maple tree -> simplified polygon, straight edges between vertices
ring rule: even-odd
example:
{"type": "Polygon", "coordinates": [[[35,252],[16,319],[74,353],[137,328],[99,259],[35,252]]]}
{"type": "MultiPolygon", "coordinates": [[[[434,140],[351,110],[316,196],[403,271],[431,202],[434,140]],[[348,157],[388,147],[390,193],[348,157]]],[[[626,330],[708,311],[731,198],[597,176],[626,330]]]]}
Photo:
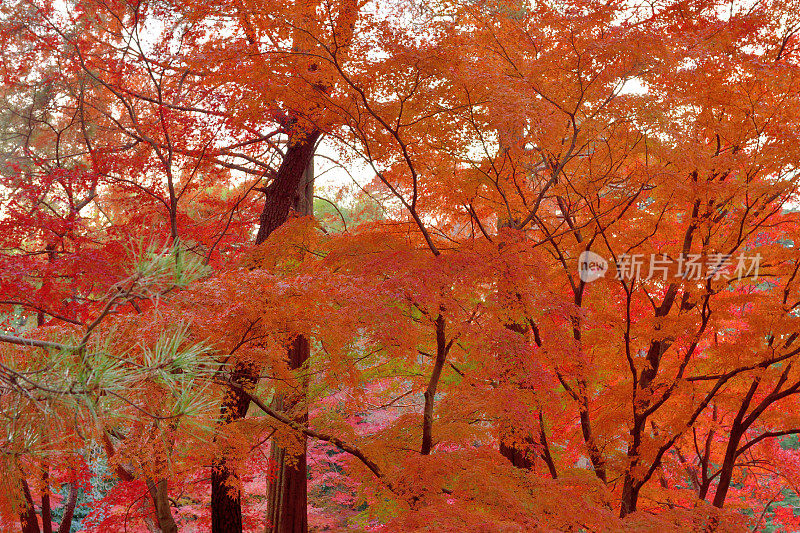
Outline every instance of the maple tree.
{"type": "Polygon", "coordinates": [[[0,337],[0,399],[3,411],[1,524],[28,532],[70,531],[81,498],[92,497],[84,530],[306,531],[315,527],[411,531],[648,530],[738,530],[771,520],[788,528],[798,520],[776,501],[795,502],[800,401],[797,237],[800,11],[793,2],[514,2],[247,1],[214,3],[15,0],[0,7],[3,83],[0,95],[1,301],[5,330],[0,337]],[[314,174],[330,156],[343,169],[368,168],[355,187],[333,185],[324,220],[314,218],[314,174]],[[605,277],[581,277],[579,257],[590,251],[610,261],[605,277]],[[758,256],[759,271],[742,268],[758,256]]]}

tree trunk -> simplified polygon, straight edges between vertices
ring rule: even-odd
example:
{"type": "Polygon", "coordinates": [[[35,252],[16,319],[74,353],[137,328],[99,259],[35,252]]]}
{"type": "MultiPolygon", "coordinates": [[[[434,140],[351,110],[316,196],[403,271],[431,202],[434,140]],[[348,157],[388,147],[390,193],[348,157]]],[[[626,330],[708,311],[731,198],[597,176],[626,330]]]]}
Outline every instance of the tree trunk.
{"type": "MultiPolygon", "coordinates": [[[[315,130],[297,136],[289,145],[280,167],[272,183],[264,190],[265,202],[255,243],[261,244],[294,213],[301,216],[313,214],[313,153],[320,132],[315,130]]],[[[211,479],[212,489],[211,507],[212,515],[212,533],[238,533],[242,531],[241,497],[238,478],[233,466],[228,463],[223,455],[213,462],[211,479]]],[[[302,531],[306,531],[305,454],[297,461],[302,463],[303,479],[295,478],[290,485],[281,486],[278,494],[270,499],[270,505],[295,502],[290,511],[281,513],[281,517],[293,517],[302,510],[302,531]],[[295,493],[286,492],[293,486],[295,493]],[[302,492],[298,486],[302,480],[302,492]]],[[[225,425],[245,417],[250,402],[247,393],[236,387],[228,387],[224,396],[220,421],[225,425]]],[[[260,369],[252,365],[240,362],[236,366],[231,378],[239,387],[250,390],[257,385],[260,369]]],[[[289,350],[289,362],[302,360],[300,365],[307,360],[308,354],[293,353],[295,343],[289,350]]]]}
{"type": "MultiPolygon", "coordinates": [[[[268,480],[268,510],[266,531],[272,533],[306,533],[308,529],[307,520],[307,482],[306,441],[303,436],[297,436],[300,453],[291,454],[273,440],[271,448],[271,471],[268,480]]],[[[273,405],[277,411],[293,411],[295,421],[304,425],[308,420],[308,412],[306,402],[308,381],[304,376],[301,380],[301,387],[298,393],[290,396],[276,395],[273,405]]],[[[304,171],[304,180],[300,182],[293,204],[293,209],[298,215],[305,216],[313,215],[313,151],[307,155],[308,161],[304,171]]],[[[310,341],[302,335],[295,338],[288,351],[287,357],[290,370],[301,371],[306,364],[310,355],[310,341]]],[[[313,149],[313,143],[303,150],[313,149]]],[[[264,220],[261,227],[265,227],[264,220]]]]}
{"type": "Polygon", "coordinates": [[[213,463],[211,478],[212,489],[211,496],[212,518],[212,533],[221,533],[229,531],[234,532],[242,532],[242,518],[240,502],[240,495],[238,487],[229,486],[227,482],[235,476],[235,472],[230,471],[224,460],[220,459],[213,463]]]}
{"type": "Polygon", "coordinates": [[[42,520],[42,533],[52,533],[52,514],[50,498],[49,471],[49,464],[45,461],[43,461],[42,468],[41,508],[42,520]]]}
{"type": "Polygon", "coordinates": [[[435,397],[438,384],[445,361],[451,345],[446,342],[445,329],[445,318],[440,314],[435,321],[435,328],[437,347],[436,359],[429,383],[424,394],[425,401],[423,425],[423,432],[421,450],[421,455],[429,455],[431,451],[433,439],[432,433],[435,397]]]}
{"type": "MultiPolygon", "coordinates": [[[[212,464],[211,483],[212,533],[237,533],[242,531],[242,518],[239,483],[237,475],[232,466],[226,462],[224,450],[212,464]]],[[[229,423],[245,417],[249,404],[249,398],[239,390],[229,387],[226,391],[222,406],[222,423],[229,423]]],[[[250,390],[256,385],[258,370],[251,365],[238,363],[231,373],[231,379],[239,385],[250,390]]]]}
{"type": "Polygon", "coordinates": [[[170,503],[168,497],[168,482],[165,478],[156,482],[148,477],[146,481],[148,489],[153,500],[158,522],[162,533],[178,533],[177,525],[171,513],[170,503]]]}
{"type": "MultiPolygon", "coordinates": [[[[507,437],[507,435],[517,433],[517,429],[513,427],[501,427],[499,439],[499,452],[510,461],[512,465],[518,468],[529,469],[533,468],[533,461],[537,454],[541,457],[547,466],[552,479],[557,479],[557,473],[546,436],[542,413],[540,409],[538,414],[539,424],[539,438],[538,443],[532,434],[525,435],[521,443],[516,439],[507,437]],[[541,448],[539,453],[537,450],[537,446],[541,448]]],[[[529,330],[527,325],[510,323],[505,325],[506,328],[521,335],[527,334],[529,330]]],[[[534,331],[534,342],[541,348],[541,341],[536,331],[534,331]]]]}
{"type": "MultiPolygon", "coordinates": [[[[715,507],[722,508],[724,504],[731,481],[739,444],[747,429],[754,418],[753,413],[745,419],[747,411],[754,396],[760,385],[761,377],[756,377],[751,384],[732,423],[729,437],[717,487],[713,503],[715,507]]],[[[766,408],[769,396],[760,403],[756,410],[766,408]]],[[[791,365],[782,374],[786,376],[791,365]]],[[[781,380],[776,391],[780,388],[781,380]]]]}
{"type": "Polygon", "coordinates": [[[581,399],[580,415],[581,429],[582,433],[596,477],[605,483],[607,481],[607,477],[605,461],[597,445],[592,432],[592,427],[589,413],[588,398],[584,395],[581,399]]]}
{"type": "Polygon", "coordinates": [[[20,520],[22,533],[40,533],[39,525],[29,486],[25,478],[23,473],[20,468],[21,482],[24,500],[23,503],[24,507],[20,513],[20,520]]]}
{"type": "Polygon", "coordinates": [[[622,494],[620,512],[620,518],[623,518],[636,511],[637,508],[639,492],[641,487],[640,483],[632,476],[630,471],[625,474],[622,494]]]}
{"type": "MultiPolygon", "coordinates": [[[[271,469],[268,481],[268,522],[266,531],[273,533],[307,533],[307,482],[306,441],[303,436],[297,435],[298,442],[293,447],[282,447],[274,439],[271,448],[271,469]]],[[[281,412],[294,411],[293,419],[304,426],[309,418],[306,403],[308,382],[306,378],[302,378],[301,390],[295,395],[277,395],[273,402],[273,408],[281,412]]],[[[289,367],[293,370],[301,370],[307,362],[310,354],[310,347],[307,337],[299,336],[294,339],[288,353],[289,367]]]]}
{"type": "Polygon", "coordinates": [[[512,426],[501,429],[499,451],[514,467],[531,470],[534,465],[534,459],[538,456],[543,460],[548,469],[550,476],[554,479],[558,478],[557,470],[549,448],[549,444],[546,436],[542,412],[540,410],[538,414],[539,422],[539,431],[538,440],[531,434],[526,434],[520,443],[518,438],[511,437],[510,434],[520,431],[512,426]]]}
{"type": "Polygon", "coordinates": [[[524,444],[511,443],[510,440],[501,436],[499,450],[501,454],[509,460],[514,467],[526,469],[531,469],[533,465],[532,457],[535,453],[534,449],[534,442],[530,437],[526,437],[524,444]]]}
{"type": "Polygon", "coordinates": [[[270,234],[283,224],[293,213],[298,216],[306,216],[313,215],[313,184],[314,180],[313,161],[313,154],[317,140],[321,134],[317,131],[306,133],[302,138],[290,145],[274,180],[265,190],[265,204],[259,220],[260,225],[256,238],[256,245],[264,242],[270,234]]]}
{"type": "Polygon", "coordinates": [[[719,479],[713,502],[714,507],[722,508],[724,504],[731,483],[734,466],[737,454],[737,449],[743,433],[740,429],[735,427],[732,431],[726,447],[726,451],[722,467],[721,467],[719,479]]]}
{"type": "Polygon", "coordinates": [[[553,479],[557,479],[558,476],[554,461],[551,454],[546,434],[542,411],[540,408],[539,413],[540,439],[540,443],[542,447],[542,451],[541,456],[548,468],[550,474],[553,479]]]}
{"type": "MultiPolygon", "coordinates": [[[[152,516],[145,516],[144,520],[148,529],[156,529],[162,532],[177,532],[177,526],[171,511],[169,504],[167,488],[167,480],[163,480],[156,484],[148,476],[145,481],[153,503],[152,516]]],[[[123,481],[131,481],[135,479],[134,475],[119,463],[114,466],[114,473],[123,481]]],[[[104,431],[102,444],[110,461],[116,453],[108,433],[104,431]]],[[[75,506],[74,501],[69,512],[69,521],[71,521],[75,506]]],[[[73,486],[76,492],[74,497],[77,497],[77,484],[73,481],[73,486]]],[[[62,523],[59,533],[64,527],[62,523]]],[[[65,512],[65,522],[68,516],[65,512]]],[[[72,497],[72,489],[69,496],[72,497]]],[[[69,531],[69,525],[66,530],[69,531]]]]}
{"type": "Polygon", "coordinates": [[[78,490],[76,470],[72,469],[71,472],[71,480],[69,493],[62,520],[59,526],[58,533],[70,533],[72,522],[77,502],[78,490]]]}
{"type": "Polygon", "coordinates": [[[632,441],[629,445],[627,453],[628,465],[625,470],[623,486],[620,508],[620,519],[636,511],[638,502],[639,492],[642,486],[643,481],[635,477],[640,462],[640,458],[644,429],[646,421],[641,415],[634,411],[634,422],[631,432],[632,441]]]}

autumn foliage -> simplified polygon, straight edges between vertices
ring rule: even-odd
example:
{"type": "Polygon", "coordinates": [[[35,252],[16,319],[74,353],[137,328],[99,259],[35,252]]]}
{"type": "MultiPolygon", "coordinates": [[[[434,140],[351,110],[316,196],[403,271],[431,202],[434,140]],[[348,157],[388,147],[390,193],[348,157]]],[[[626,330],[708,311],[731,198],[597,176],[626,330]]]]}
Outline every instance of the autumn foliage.
{"type": "Polygon", "coordinates": [[[800,4],[776,0],[733,2],[309,0],[172,1],[12,0],[0,4],[0,408],[0,531],[117,531],[693,531],[794,530],[799,526],[800,424],[800,225],[800,4]],[[587,251],[609,263],[604,276],[586,278],[587,251]]]}

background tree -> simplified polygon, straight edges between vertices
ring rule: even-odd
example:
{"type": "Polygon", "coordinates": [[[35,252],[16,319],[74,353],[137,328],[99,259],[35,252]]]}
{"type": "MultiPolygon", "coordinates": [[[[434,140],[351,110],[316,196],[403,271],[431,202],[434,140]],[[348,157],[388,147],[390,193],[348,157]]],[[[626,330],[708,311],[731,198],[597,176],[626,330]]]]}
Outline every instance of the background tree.
{"type": "Polygon", "coordinates": [[[350,524],[376,523],[395,529],[737,529],[743,522],[736,509],[722,508],[732,489],[752,515],[761,515],[788,486],[763,477],[762,471],[792,472],[795,452],[776,441],[798,430],[794,418],[781,413],[796,401],[795,215],[786,210],[796,199],[797,52],[795,11],[789,3],[660,5],[598,2],[409,4],[399,13],[383,3],[319,2],[194,5],[164,2],[113,5],[80,1],[63,7],[22,1],[4,8],[1,34],[13,54],[4,64],[3,183],[3,311],[13,318],[1,339],[9,484],[16,488],[0,511],[32,532],[62,483],[74,482],[90,449],[101,449],[118,482],[103,498],[95,529],[119,527],[133,516],[149,530],[207,529],[307,530],[305,456],[331,455],[331,473],[312,463],[312,488],[335,478],[350,524]],[[380,204],[381,217],[334,231],[304,215],[310,211],[309,161],[323,136],[349,165],[364,161],[375,179],[363,189],[380,204]],[[577,274],[580,253],[597,252],[613,263],[608,276],[587,284],[577,274]],[[761,257],[761,272],[732,275],[738,255],[761,257]],[[638,276],[612,275],[636,255],[647,259],[638,276]],[[37,412],[59,421],[43,434],[37,412]],[[699,260],[698,275],[685,276],[689,255],[699,260]],[[646,275],[654,257],[665,275],[646,275]]]}

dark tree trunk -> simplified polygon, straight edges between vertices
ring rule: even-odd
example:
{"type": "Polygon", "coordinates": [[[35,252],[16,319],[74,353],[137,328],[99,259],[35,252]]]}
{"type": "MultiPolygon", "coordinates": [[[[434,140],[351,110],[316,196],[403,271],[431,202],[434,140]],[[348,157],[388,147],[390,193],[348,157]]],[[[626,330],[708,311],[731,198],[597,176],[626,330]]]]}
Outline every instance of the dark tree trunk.
{"type": "Polygon", "coordinates": [[[265,204],[259,220],[260,225],[256,238],[256,245],[264,242],[270,234],[283,224],[293,213],[299,216],[313,215],[313,184],[314,178],[312,161],[316,142],[320,135],[317,130],[306,134],[299,140],[290,145],[287,150],[285,156],[273,182],[265,190],[265,204]]]}
{"type": "Polygon", "coordinates": [[[521,443],[518,438],[511,437],[510,434],[520,430],[513,427],[506,428],[501,432],[499,450],[501,454],[515,467],[523,469],[532,469],[534,465],[534,459],[538,456],[543,460],[548,469],[550,476],[554,479],[558,478],[557,470],[549,448],[544,426],[543,416],[540,410],[538,417],[540,426],[538,440],[531,434],[527,434],[523,438],[521,443]]]}
{"type": "Polygon", "coordinates": [[[539,414],[540,436],[540,441],[542,448],[542,452],[541,456],[548,468],[550,474],[553,479],[557,479],[558,476],[556,467],[550,451],[545,429],[542,411],[540,409],[539,414]]]}
{"type": "MultiPolygon", "coordinates": [[[[756,413],[768,406],[770,395],[766,397],[750,416],[745,416],[753,398],[760,385],[760,377],[756,377],[752,382],[732,423],[725,454],[713,503],[715,507],[722,508],[724,504],[729,489],[740,441],[749,426],[756,417],[756,413]]],[[[788,372],[787,367],[776,389],[773,393],[778,391],[788,372]]]]}
{"type": "Polygon", "coordinates": [[[239,488],[228,485],[228,481],[234,481],[235,472],[231,472],[223,459],[218,459],[212,466],[211,482],[212,486],[211,498],[212,514],[212,533],[221,533],[228,531],[235,533],[242,531],[242,518],[239,488]]]}
{"type": "Polygon", "coordinates": [[[42,533],[52,533],[52,515],[50,498],[49,475],[49,465],[45,462],[42,466],[41,511],[42,517],[42,533]]]}
{"type": "Polygon", "coordinates": [[[640,463],[640,454],[645,424],[645,419],[638,413],[634,411],[634,423],[631,432],[632,441],[629,446],[627,453],[628,465],[625,472],[620,507],[620,519],[636,511],[638,502],[639,493],[644,481],[637,478],[635,474],[640,463]]]}
{"type": "Polygon", "coordinates": [[[721,467],[719,479],[713,502],[714,507],[723,508],[730,485],[737,455],[737,451],[743,432],[740,426],[734,425],[726,447],[726,451],[722,467],[721,467]]]}
{"type": "MultiPolygon", "coordinates": [[[[153,514],[144,518],[149,528],[155,527],[155,523],[163,533],[177,533],[177,526],[170,509],[167,488],[167,480],[162,480],[157,483],[148,477],[145,481],[153,503],[153,514]]],[[[134,475],[119,463],[114,466],[114,473],[123,481],[131,481],[135,479],[134,475]]],[[[110,461],[116,454],[108,433],[103,434],[103,446],[110,461]]],[[[71,522],[75,506],[74,502],[68,505],[69,514],[65,514],[64,521],[69,515],[69,522],[71,522]]],[[[73,481],[73,487],[75,491],[75,497],[77,497],[77,485],[73,481]]],[[[64,528],[63,522],[58,532],[60,533],[64,528]]],[[[69,496],[72,497],[72,488],[69,496]]]]}
{"type": "Polygon", "coordinates": [[[433,421],[435,397],[438,384],[451,344],[447,343],[445,333],[445,318],[440,314],[435,321],[435,328],[437,347],[436,357],[434,367],[428,385],[424,394],[425,402],[421,451],[421,455],[429,455],[432,449],[433,437],[433,421]]]}
{"type": "MultiPolygon", "coordinates": [[[[521,443],[519,439],[510,436],[521,432],[518,428],[501,422],[499,438],[499,452],[510,461],[512,465],[518,468],[531,469],[533,465],[533,459],[535,456],[535,441],[532,435],[525,435],[521,443]]],[[[511,323],[506,323],[505,328],[522,336],[528,334],[528,328],[525,324],[511,323]]],[[[504,221],[498,224],[498,228],[513,226],[513,221],[504,221]]],[[[503,246],[503,242],[499,245],[503,246]]]]}
{"type": "MultiPolygon", "coordinates": [[[[236,533],[242,531],[242,517],[240,495],[236,473],[224,458],[226,454],[224,450],[212,464],[211,485],[212,533],[236,533]]],[[[221,413],[222,423],[229,423],[245,417],[249,405],[249,399],[244,393],[230,386],[226,391],[222,404],[221,413]]],[[[257,383],[258,369],[251,365],[240,363],[235,365],[231,373],[231,380],[250,391],[257,383]]]]}
{"type": "MultiPolygon", "coordinates": [[[[712,479],[709,475],[709,466],[711,454],[711,446],[714,438],[715,432],[712,426],[706,437],[703,454],[701,458],[701,467],[700,472],[701,476],[699,486],[698,497],[704,501],[707,497],[708,492],[712,479]]],[[[712,415],[714,423],[718,421],[718,408],[716,403],[713,408],[712,415]]]]}
{"type": "MultiPolygon", "coordinates": [[[[501,428],[499,442],[499,452],[510,461],[512,465],[518,468],[531,469],[536,455],[540,456],[547,466],[552,479],[557,479],[557,471],[549,447],[544,426],[543,415],[540,409],[538,414],[539,426],[538,442],[532,434],[525,435],[521,442],[508,436],[519,431],[513,427],[501,428]]],[[[523,336],[529,332],[529,327],[522,324],[509,323],[505,325],[506,328],[523,336]]],[[[541,341],[534,325],[534,342],[541,347],[541,341]]]]}
{"type": "MultiPolygon", "coordinates": [[[[301,453],[287,454],[287,449],[273,441],[271,448],[271,462],[273,470],[268,480],[268,517],[267,531],[274,533],[306,533],[308,529],[307,520],[307,482],[306,441],[303,436],[298,436],[299,441],[294,448],[299,449],[301,453]]],[[[304,178],[296,189],[291,208],[296,214],[303,216],[313,215],[313,151],[316,135],[298,147],[298,159],[302,158],[307,162],[302,169],[304,178]]],[[[309,420],[306,402],[308,382],[306,378],[302,378],[299,392],[290,396],[277,395],[273,403],[276,410],[293,413],[294,421],[304,424],[309,420]]],[[[303,336],[297,336],[286,354],[290,370],[300,371],[307,363],[310,353],[309,340],[303,336]]],[[[262,216],[262,228],[272,226],[271,221],[262,216]]],[[[302,170],[298,164],[292,172],[302,170]]]]}
{"type": "Polygon", "coordinates": [[[40,533],[39,525],[29,486],[22,472],[20,470],[22,488],[24,501],[23,503],[24,507],[20,513],[20,520],[22,533],[40,533]]]}
{"type": "Polygon", "coordinates": [[[146,481],[148,489],[151,495],[154,505],[159,526],[163,533],[178,533],[177,525],[171,513],[170,503],[168,497],[168,482],[165,478],[156,482],[148,477],[146,481]]]}
{"type": "Polygon", "coordinates": [[[621,502],[620,513],[620,517],[623,518],[637,510],[638,499],[641,486],[639,482],[632,476],[630,472],[626,472],[624,481],[621,502]]]}
{"type": "Polygon", "coordinates": [[[597,445],[593,435],[591,421],[589,415],[589,409],[587,397],[583,395],[580,410],[581,431],[589,453],[589,458],[591,462],[596,476],[603,482],[607,482],[607,477],[605,461],[597,445]]]}
{"type": "Polygon", "coordinates": [[[70,488],[66,505],[64,509],[64,514],[61,522],[59,526],[58,533],[68,533],[70,532],[75,509],[76,508],[78,492],[77,477],[75,470],[71,470],[71,477],[70,488]]]}
{"type": "Polygon", "coordinates": [[[518,468],[531,469],[533,465],[532,457],[535,453],[534,449],[534,443],[532,439],[526,437],[525,444],[509,443],[509,439],[505,439],[501,437],[499,450],[501,454],[509,460],[513,466],[518,468]]]}
{"type": "MultiPolygon", "coordinates": [[[[307,482],[306,441],[303,436],[297,435],[298,442],[290,447],[283,447],[273,440],[271,448],[271,469],[268,481],[268,518],[267,531],[273,533],[307,533],[307,482]]],[[[293,413],[292,419],[301,424],[307,423],[308,413],[306,403],[308,381],[303,377],[300,390],[294,395],[277,395],[273,403],[273,408],[279,411],[293,413]]],[[[299,335],[293,342],[288,352],[289,367],[293,370],[301,370],[308,360],[310,353],[310,346],[307,338],[299,335]]]]}
{"type": "MultiPolygon", "coordinates": [[[[293,214],[301,216],[313,214],[313,152],[320,132],[315,130],[297,136],[289,145],[281,165],[274,179],[265,190],[265,202],[255,243],[261,244],[293,214]]],[[[238,487],[237,473],[222,454],[212,465],[212,510],[212,533],[238,533],[242,531],[241,497],[238,487]]],[[[245,390],[252,390],[258,382],[259,368],[246,363],[238,363],[231,378],[239,386],[226,389],[221,412],[221,423],[226,424],[242,418],[246,415],[250,402],[245,390]]],[[[292,520],[301,513],[302,532],[306,532],[306,498],[305,453],[297,461],[298,465],[302,462],[302,479],[288,475],[284,479],[293,481],[288,485],[282,485],[277,494],[270,497],[270,506],[293,503],[291,508],[284,508],[280,514],[281,520],[292,520]]],[[[295,345],[304,342],[308,345],[307,339],[298,337],[288,352],[290,367],[299,368],[308,359],[308,354],[295,353],[295,345]],[[294,365],[293,361],[300,361],[299,366],[294,365]]],[[[282,458],[281,466],[286,461],[282,458]]]]}

